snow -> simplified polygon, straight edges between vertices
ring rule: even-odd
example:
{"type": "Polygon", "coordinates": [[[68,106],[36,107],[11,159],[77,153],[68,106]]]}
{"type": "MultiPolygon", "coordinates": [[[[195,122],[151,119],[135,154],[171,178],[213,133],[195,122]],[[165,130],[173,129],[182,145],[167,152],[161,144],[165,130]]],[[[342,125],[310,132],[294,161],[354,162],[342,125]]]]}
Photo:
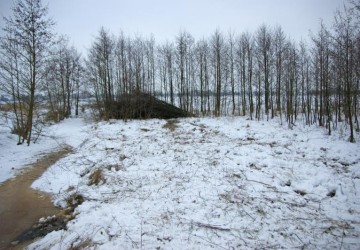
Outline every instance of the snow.
{"type": "Polygon", "coordinates": [[[17,136],[11,133],[11,122],[7,119],[0,119],[0,183],[16,176],[19,172],[33,163],[43,155],[50,152],[57,150],[66,145],[74,147],[78,147],[87,135],[85,123],[83,119],[78,119],[74,118],[72,119],[68,119],[50,127],[45,127],[42,132],[42,136],[33,144],[29,146],[25,143],[21,145],[17,145],[17,136]]]}
{"type": "MultiPolygon", "coordinates": [[[[74,148],[73,152],[50,167],[31,187],[51,193],[55,204],[64,207],[68,198],[76,194],[84,197],[85,201],[74,210],[75,218],[67,223],[67,230],[54,231],[30,245],[27,249],[64,249],[84,245],[91,249],[206,249],[301,248],[320,249],[327,248],[355,249],[360,247],[360,143],[348,143],[340,128],[329,137],[321,127],[299,125],[291,129],[281,125],[278,120],[263,122],[252,121],[239,117],[224,117],[220,118],[189,118],[176,120],[174,132],[164,126],[168,121],[162,120],[93,122],[89,124],[80,119],[69,119],[48,129],[47,137],[41,140],[54,147],[68,143],[74,148]],[[95,171],[99,171],[102,177],[98,184],[91,183],[95,171]]],[[[2,159],[10,161],[10,157],[6,157],[2,159]]]]}

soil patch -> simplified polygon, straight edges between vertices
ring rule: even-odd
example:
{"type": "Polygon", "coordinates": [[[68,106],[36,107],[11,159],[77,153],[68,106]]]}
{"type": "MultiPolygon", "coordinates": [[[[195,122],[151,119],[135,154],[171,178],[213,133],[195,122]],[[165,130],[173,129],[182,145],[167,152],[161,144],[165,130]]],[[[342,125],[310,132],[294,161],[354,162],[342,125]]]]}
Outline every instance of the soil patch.
{"type": "Polygon", "coordinates": [[[33,225],[39,222],[40,218],[56,215],[61,211],[60,208],[54,206],[49,195],[30,188],[31,184],[38,178],[39,178],[46,169],[62,157],[71,152],[71,148],[67,147],[50,154],[46,155],[14,178],[0,184],[0,250],[7,249],[22,249],[29,244],[28,240],[35,238],[36,237],[22,237],[30,231],[34,231],[33,225]],[[11,243],[18,240],[19,244],[13,245],[11,243]]]}

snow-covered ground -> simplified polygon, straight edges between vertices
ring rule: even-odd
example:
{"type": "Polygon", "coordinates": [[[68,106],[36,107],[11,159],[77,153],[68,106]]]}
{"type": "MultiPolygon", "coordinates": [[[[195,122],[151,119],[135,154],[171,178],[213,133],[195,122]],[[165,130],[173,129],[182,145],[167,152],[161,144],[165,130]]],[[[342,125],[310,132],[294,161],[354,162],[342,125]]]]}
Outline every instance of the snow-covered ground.
{"type": "MultiPolygon", "coordinates": [[[[53,146],[71,142],[75,151],[51,167],[31,187],[52,193],[56,205],[65,206],[67,198],[77,195],[83,196],[85,201],[75,209],[76,217],[67,224],[67,229],[53,232],[29,246],[29,249],[65,249],[78,246],[85,246],[89,249],[271,249],[288,248],[319,249],[360,249],[360,143],[350,144],[339,130],[329,137],[322,128],[298,126],[291,130],[284,126],[280,126],[278,121],[262,122],[250,121],[243,118],[188,118],[175,121],[176,128],[172,131],[165,120],[128,121],[115,121],[86,124],[80,119],[69,119],[53,127],[48,128],[47,138],[41,138],[53,146]],[[92,183],[97,172],[99,184],[92,183]]],[[[28,147],[20,146],[19,151],[28,147]]]]}
{"type": "Polygon", "coordinates": [[[83,119],[68,119],[60,123],[44,128],[41,135],[35,144],[31,144],[30,148],[26,143],[17,146],[17,136],[10,133],[11,131],[12,125],[10,120],[4,118],[4,113],[0,113],[0,183],[8,179],[12,178],[24,168],[35,162],[40,157],[45,154],[58,149],[66,145],[76,147],[89,135],[85,132],[86,128],[83,119]]]}

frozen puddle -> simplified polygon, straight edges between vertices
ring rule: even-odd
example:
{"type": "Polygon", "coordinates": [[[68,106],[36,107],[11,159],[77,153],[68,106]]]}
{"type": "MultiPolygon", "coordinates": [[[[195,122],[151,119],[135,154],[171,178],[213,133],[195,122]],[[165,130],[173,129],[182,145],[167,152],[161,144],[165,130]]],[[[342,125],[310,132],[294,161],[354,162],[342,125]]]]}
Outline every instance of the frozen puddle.
{"type": "Polygon", "coordinates": [[[37,233],[33,226],[39,221],[39,218],[51,216],[58,214],[60,210],[59,208],[54,206],[49,195],[45,193],[30,188],[31,184],[38,178],[40,177],[45,170],[59,159],[69,153],[72,150],[66,146],[65,148],[45,156],[32,165],[33,167],[28,168],[19,175],[12,179],[5,182],[0,185],[0,237],[0,249],[7,249],[11,248],[16,249],[21,249],[29,243],[28,241],[37,237],[49,233],[45,231],[52,231],[51,229],[56,227],[56,225],[52,225],[40,228],[37,233]]]}

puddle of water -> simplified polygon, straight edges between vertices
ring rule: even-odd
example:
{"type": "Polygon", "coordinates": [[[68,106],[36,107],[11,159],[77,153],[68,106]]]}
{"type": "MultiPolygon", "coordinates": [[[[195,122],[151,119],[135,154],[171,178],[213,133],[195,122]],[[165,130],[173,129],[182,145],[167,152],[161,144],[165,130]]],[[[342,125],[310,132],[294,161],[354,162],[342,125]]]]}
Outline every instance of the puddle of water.
{"type": "Polygon", "coordinates": [[[41,217],[45,217],[55,215],[59,213],[60,209],[54,206],[49,195],[30,188],[32,182],[39,178],[46,169],[62,157],[71,152],[71,148],[64,148],[62,150],[46,155],[24,171],[24,172],[12,179],[0,184],[0,250],[7,249],[22,249],[29,244],[24,243],[14,246],[10,245],[14,240],[25,231],[31,228],[34,224],[38,222],[41,217]]]}

